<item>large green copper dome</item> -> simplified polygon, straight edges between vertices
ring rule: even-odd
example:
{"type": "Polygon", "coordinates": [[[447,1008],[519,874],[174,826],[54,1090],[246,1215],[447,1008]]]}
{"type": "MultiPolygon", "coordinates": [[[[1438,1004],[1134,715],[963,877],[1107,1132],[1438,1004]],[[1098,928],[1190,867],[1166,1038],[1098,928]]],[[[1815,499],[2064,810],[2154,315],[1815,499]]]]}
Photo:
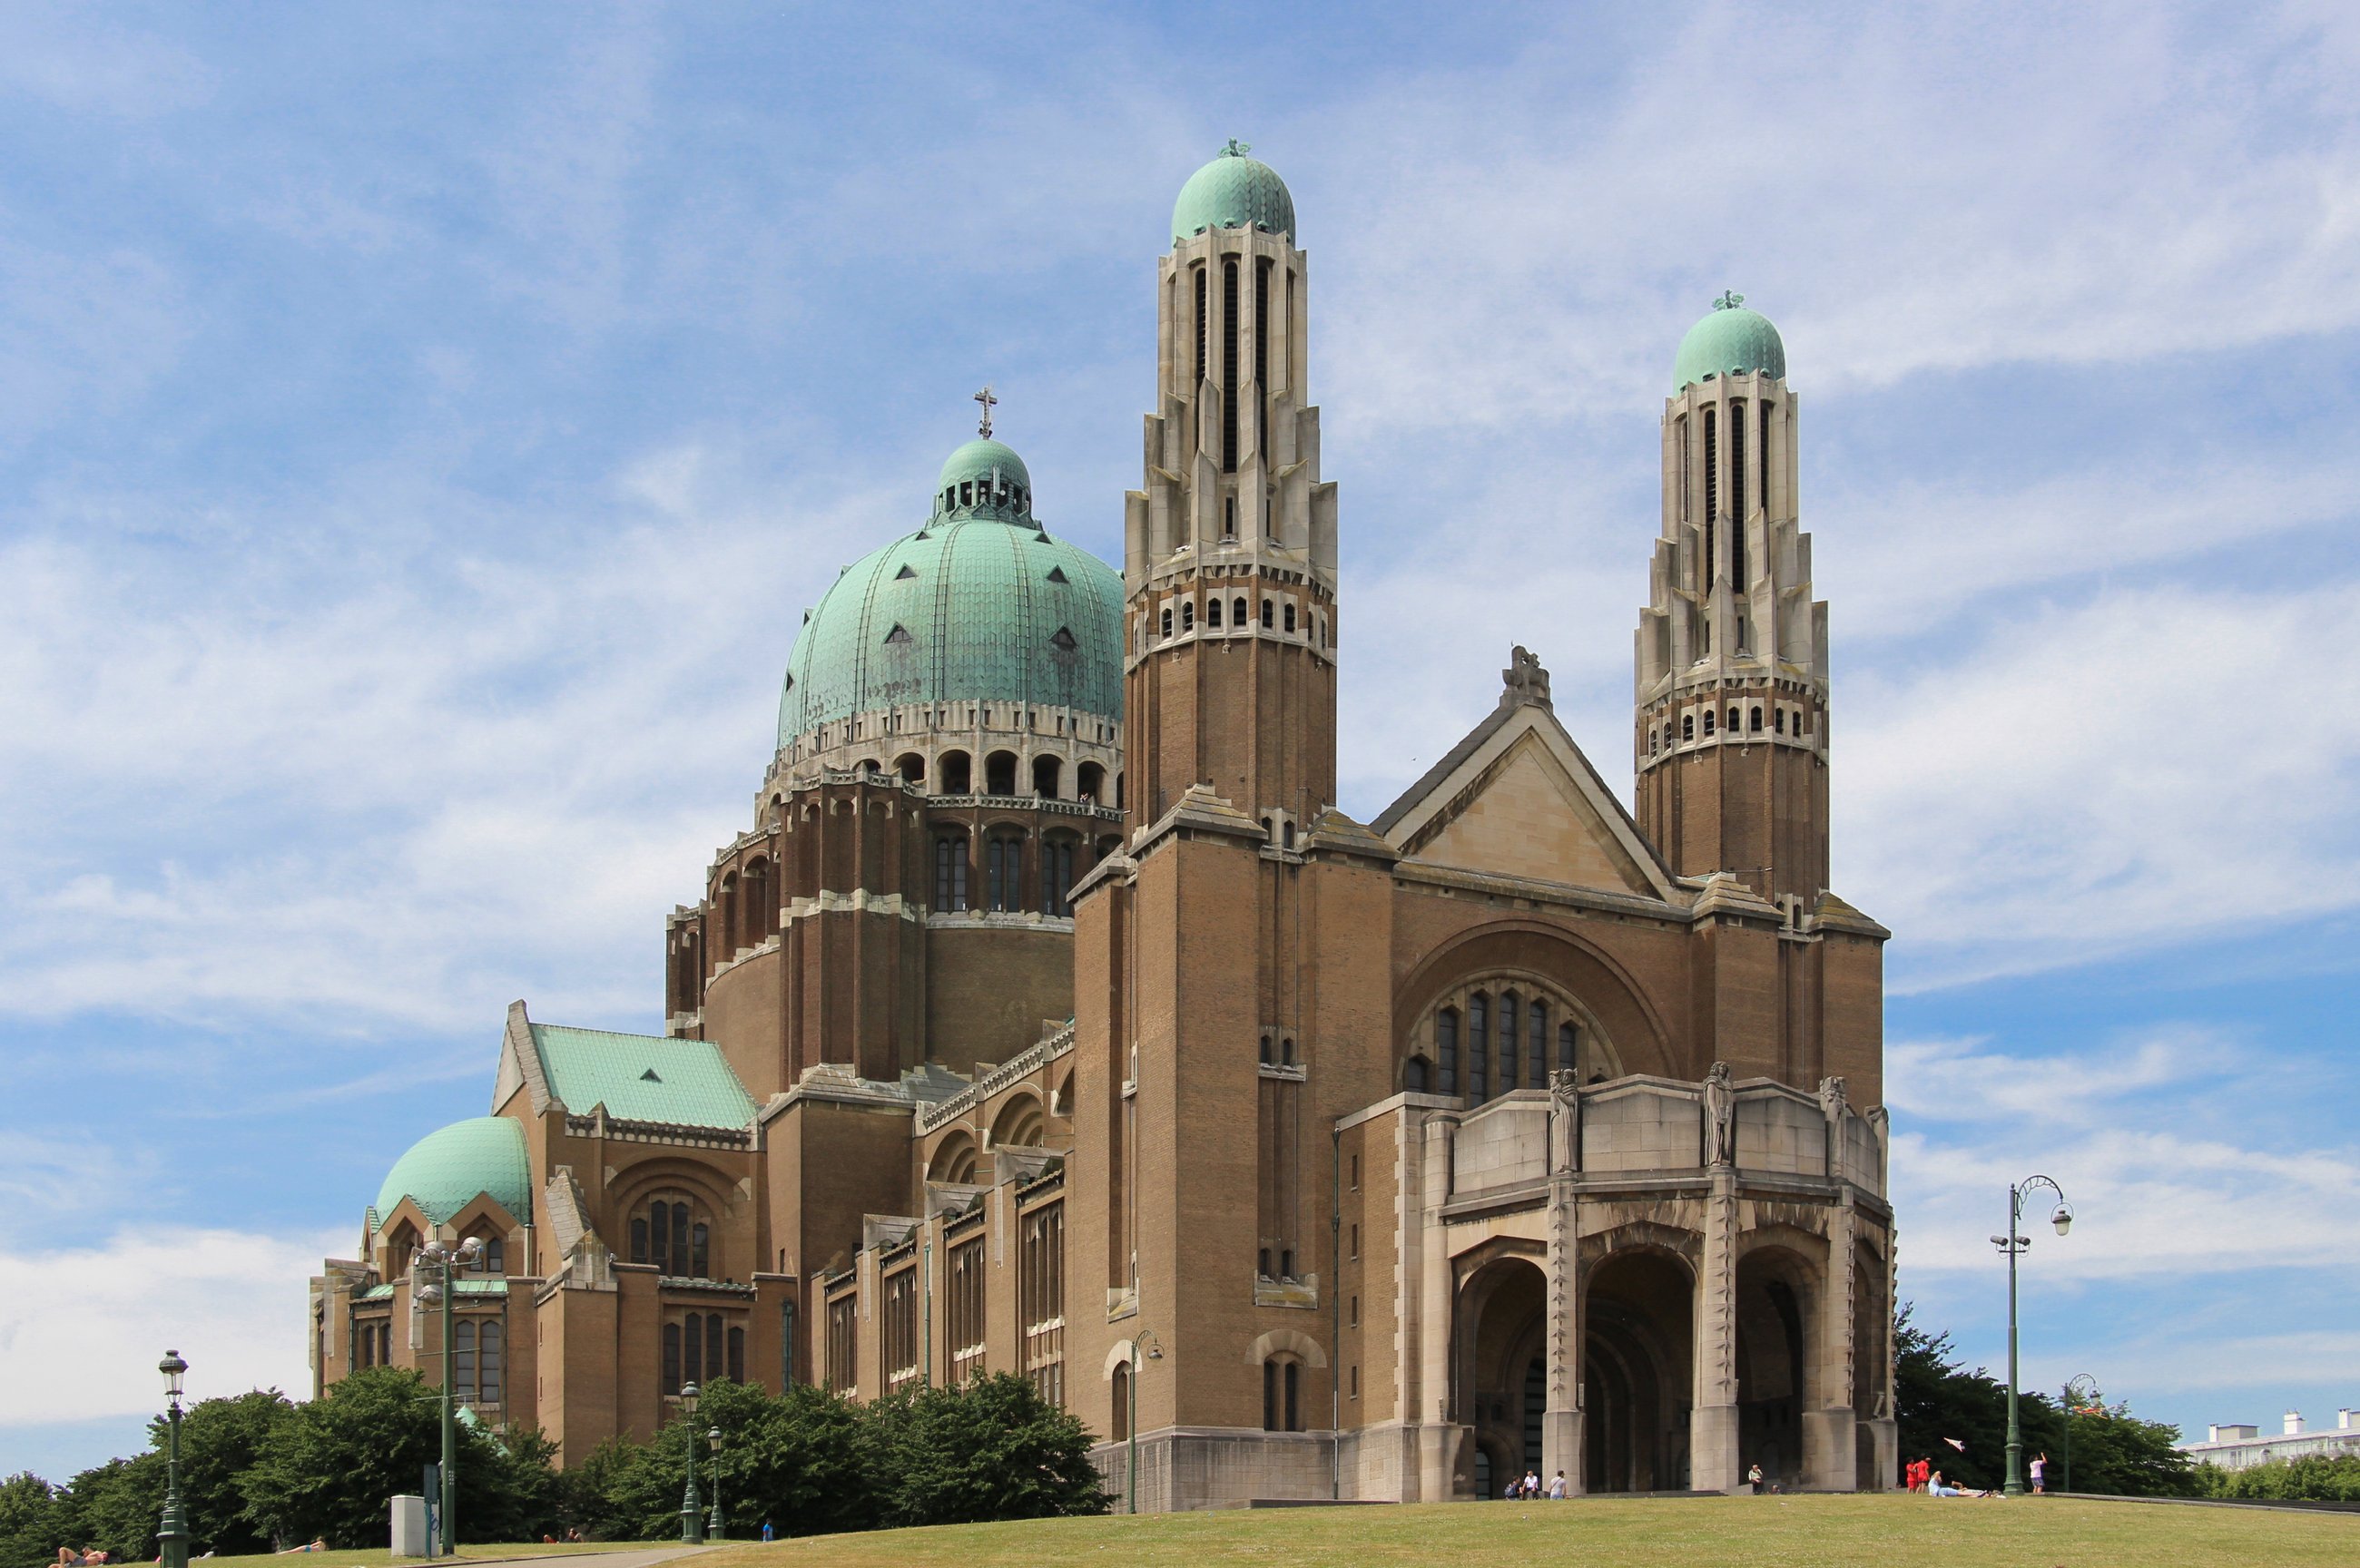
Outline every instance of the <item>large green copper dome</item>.
{"type": "Polygon", "coordinates": [[[1714,302],[1714,308],[1688,332],[1678,347],[1675,365],[1675,394],[1689,385],[1722,376],[1755,372],[1783,379],[1786,372],[1784,344],[1775,328],[1765,317],[1743,306],[1743,296],[1726,292],[1714,302]]]}
{"type": "Polygon", "coordinates": [[[844,571],[805,618],[789,657],[777,733],[781,746],[823,724],[890,707],[953,701],[1065,707],[1117,721],[1122,712],[1121,581],[1119,573],[1089,552],[1047,533],[1031,515],[1031,478],[1021,458],[1002,443],[987,439],[966,442],[943,466],[925,528],[864,557],[844,571]]]}
{"type": "Polygon", "coordinates": [[[508,1117],[486,1116],[459,1121],[436,1130],[415,1143],[398,1160],[382,1184],[375,1207],[380,1225],[407,1196],[435,1224],[443,1224],[479,1194],[487,1193],[518,1219],[530,1222],[531,1184],[522,1128],[508,1117]]]}
{"type": "Polygon", "coordinates": [[[1219,156],[1197,170],[1182,188],[1175,205],[1172,228],[1175,244],[1210,228],[1228,228],[1251,225],[1295,239],[1295,215],[1291,193],[1274,169],[1248,156],[1245,146],[1232,139],[1219,156]]]}

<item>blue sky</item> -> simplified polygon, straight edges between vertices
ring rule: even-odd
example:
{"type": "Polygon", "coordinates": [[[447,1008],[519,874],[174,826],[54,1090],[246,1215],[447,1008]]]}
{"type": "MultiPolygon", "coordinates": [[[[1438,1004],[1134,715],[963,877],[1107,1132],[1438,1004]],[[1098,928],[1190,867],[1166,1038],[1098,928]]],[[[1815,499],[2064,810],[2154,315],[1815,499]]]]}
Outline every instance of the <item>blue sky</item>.
{"type": "Polygon", "coordinates": [[[1678,335],[1727,287],[1780,322],[1803,412],[1803,506],[1833,625],[1837,889],[1892,927],[1888,1033],[1905,1290],[1976,1360],[2004,1361],[2004,1275],[1989,1247],[2013,1176],[2057,1176],[2082,1217],[2027,1259],[2027,1382],[2089,1371],[2143,1411],[2191,1425],[2360,1405],[2353,953],[2360,900],[2360,712],[2340,667],[2359,638],[2360,27],[2343,7],[1793,8],[1211,6],[1179,12],[1014,6],[82,7],[0,14],[0,1467],[60,1475],[134,1444],[169,1344],[201,1393],[303,1383],[301,1283],[420,1132],[485,1107],[505,1003],[578,1024],[657,1029],[661,918],[747,816],[798,614],[845,562],[910,527],[988,379],[1052,527],[1111,557],[1153,378],[1153,265],[1178,183],[1232,135],[1287,175],[1313,263],[1313,382],[1345,525],[1344,806],[1369,816],[1489,708],[1510,639],[1541,654],[1575,736],[1624,789],[1631,638],[1655,523],[1656,419],[1678,335]]]}

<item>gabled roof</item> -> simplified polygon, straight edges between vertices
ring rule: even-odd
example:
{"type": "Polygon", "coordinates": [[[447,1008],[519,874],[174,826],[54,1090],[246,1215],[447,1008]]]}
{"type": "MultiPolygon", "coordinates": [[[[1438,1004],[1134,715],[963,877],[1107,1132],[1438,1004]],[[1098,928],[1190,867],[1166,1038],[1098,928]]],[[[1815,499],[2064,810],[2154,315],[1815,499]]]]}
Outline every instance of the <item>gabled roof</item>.
{"type": "Polygon", "coordinates": [[[757,1107],[716,1047],[707,1041],[611,1032],[526,1021],[535,1057],[550,1094],[575,1115],[585,1115],[602,1105],[610,1118],[672,1126],[740,1129],[750,1126],[757,1107]]]}
{"type": "Polygon", "coordinates": [[[1672,874],[1555,716],[1546,694],[1546,676],[1535,664],[1522,681],[1513,679],[1495,710],[1382,812],[1371,825],[1406,857],[1535,880],[1606,887],[1684,905],[1672,874]],[[1565,830],[1553,834],[1543,830],[1552,822],[1565,830]]]}

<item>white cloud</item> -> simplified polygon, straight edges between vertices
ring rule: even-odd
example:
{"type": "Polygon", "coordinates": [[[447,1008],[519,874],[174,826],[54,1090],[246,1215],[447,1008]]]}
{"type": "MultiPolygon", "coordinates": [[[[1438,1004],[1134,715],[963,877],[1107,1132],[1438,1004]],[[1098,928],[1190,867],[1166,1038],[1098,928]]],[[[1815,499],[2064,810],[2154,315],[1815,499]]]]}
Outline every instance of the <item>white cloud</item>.
{"type": "Polygon", "coordinates": [[[188,1392],[197,1399],[275,1386],[295,1398],[308,1397],[311,1380],[306,1357],[306,1280],[349,1235],[273,1236],[233,1230],[168,1227],[120,1232],[96,1247],[47,1249],[0,1247],[0,1427],[45,1425],[69,1411],[80,1418],[153,1412],[160,1407],[160,1379],[153,1368],[167,1349],[177,1349],[190,1364],[188,1392]]]}

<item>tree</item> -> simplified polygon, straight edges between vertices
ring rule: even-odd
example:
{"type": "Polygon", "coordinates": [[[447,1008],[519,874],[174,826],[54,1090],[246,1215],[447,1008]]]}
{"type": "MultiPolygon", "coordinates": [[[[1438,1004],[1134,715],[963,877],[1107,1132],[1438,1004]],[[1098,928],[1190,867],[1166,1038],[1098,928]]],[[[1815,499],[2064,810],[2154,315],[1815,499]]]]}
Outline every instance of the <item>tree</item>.
{"type": "Polygon", "coordinates": [[[2178,1426],[2135,1418],[2125,1402],[2108,1406],[2102,1397],[2071,1403],[2070,1479],[2060,1471],[2060,1448],[2049,1448],[2051,1483],[2078,1492],[2124,1496],[2202,1496],[2202,1485],[2188,1455],[2177,1447],[2180,1435],[2178,1426]]]}
{"type": "MultiPolygon", "coordinates": [[[[270,1551],[271,1541],[246,1515],[243,1475],[258,1460],[269,1433],[292,1414],[293,1406],[277,1389],[200,1400],[185,1410],[180,1438],[180,1483],[191,1556],[210,1552],[224,1556],[270,1551]]],[[[160,1453],[169,1442],[167,1421],[160,1417],[149,1424],[151,1449],[160,1453]]]]}
{"type": "Polygon", "coordinates": [[[0,1568],[38,1568],[55,1560],[56,1550],[65,1542],[57,1532],[60,1522],[55,1489],[47,1481],[27,1472],[21,1472],[0,1482],[0,1568]]]}
{"type": "MultiPolygon", "coordinates": [[[[1895,1321],[1896,1410],[1902,1462],[1928,1457],[1948,1480],[1976,1489],[1993,1489],[2004,1485],[2007,1419],[2005,1385],[1981,1367],[1967,1372],[1958,1363],[1949,1333],[1928,1334],[1912,1323],[1913,1307],[1906,1304],[1895,1321]]],[[[2060,1410],[2042,1395],[2027,1392],[2019,1396],[2018,1421],[2026,1459],[2047,1451],[2055,1459],[2065,1431],[2060,1410]]]]}
{"type": "Polygon", "coordinates": [[[1077,1418],[1043,1399],[1030,1380],[1012,1373],[984,1376],[955,1388],[924,1388],[896,1410],[890,1401],[879,1410],[889,1483],[886,1523],[899,1525],[958,1523],[1104,1513],[1110,1501],[1089,1454],[1092,1435],[1077,1418]]]}
{"type": "Polygon", "coordinates": [[[120,1560],[153,1557],[166,1485],[165,1462],[161,1454],[150,1452],[129,1458],[116,1458],[80,1473],[68,1483],[58,1501],[59,1543],[103,1550],[120,1560]]]}
{"type": "Polygon", "coordinates": [[[2193,1476],[2202,1495],[2227,1498],[2360,1502],[2360,1454],[2333,1456],[2313,1455],[2289,1461],[2273,1461],[2236,1470],[2226,1470],[2208,1463],[2198,1467],[2193,1476]]]}
{"type": "MultiPolygon", "coordinates": [[[[293,1408],[268,1434],[256,1463],[243,1476],[251,1521],[281,1543],[323,1538],[334,1548],[361,1548],[389,1543],[389,1498],[419,1490],[424,1471],[441,1456],[440,1399],[415,1371],[380,1367],[353,1373],[332,1386],[324,1397],[293,1408]]],[[[548,1474],[549,1445],[535,1433],[510,1432],[504,1440],[464,1421],[456,1434],[456,1521],[460,1540],[533,1539],[557,1522],[559,1486],[548,1474]]]]}

